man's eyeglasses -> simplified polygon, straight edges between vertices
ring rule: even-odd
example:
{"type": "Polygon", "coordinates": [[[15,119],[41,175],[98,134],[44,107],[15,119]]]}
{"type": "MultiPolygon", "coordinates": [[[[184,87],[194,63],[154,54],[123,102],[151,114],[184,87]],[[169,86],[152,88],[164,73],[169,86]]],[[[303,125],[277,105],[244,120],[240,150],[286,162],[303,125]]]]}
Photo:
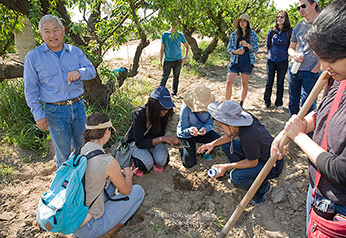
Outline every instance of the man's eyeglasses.
{"type": "Polygon", "coordinates": [[[300,11],[301,8],[304,9],[306,8],[306,4],[301,4],[303,5],[297,6],[297,10],[300,11]]]}
{"type": "Polygon", "coordinates": [[[278,18],[276,19],[280,18],[282,19],[286,17],[284,16],[277,16],[276,18],[278,18]]]}

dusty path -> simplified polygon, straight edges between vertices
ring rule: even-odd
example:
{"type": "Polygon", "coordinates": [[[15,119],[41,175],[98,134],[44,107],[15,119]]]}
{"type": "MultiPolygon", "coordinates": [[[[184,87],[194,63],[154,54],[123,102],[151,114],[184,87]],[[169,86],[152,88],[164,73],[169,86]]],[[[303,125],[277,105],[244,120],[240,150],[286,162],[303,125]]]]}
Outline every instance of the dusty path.
{"type": "MultiPolygon", "coordinates": [[[[199,158],[197,165],[191,169],[185,169],[182,165],[176,148],[169,148],[170,162],[164,172],[159,174],[152,171],[140,178],[134,178],[134,182],[139,184],[146,190],[146,197],[138,212],[129,220],[123,230],[127,237],[166,237],[170,238],[181,237],[216,237],[244,195],[246,191],[226,182],[229,176],[218,179],[212,179],[207,176],[207,171],[212,164],[226,162],[225,157],[218,148],[211,155],[213,159],[209,161],[199,158]]],[[[305,231],[305,199],[308,182],[307,177],[307,160],[293,143],[286,158],[286,165],[280,178],[272,181],[274,186],[272,196],[263,204],[256,206],[249,205],[227,237],[304,237],[305,231]]],[[[37,203],[40,196],[48,187],[55,171],[55,164],[50,154],[47,158],[38,158],[32,153],[16,147],[9,146],[2,142],[0,154],[0,159],[14,168],[12,183],[0,182],[0,237],[73,237],[69,236],[51,234],[40,230],[35,219],[37,203]]],[[[249,93],[244,105],[245,109],[257,116],[268,129],[273,136],[279,132],[288,118],[287,101],[287,81],[284,101],[286,109],[282,110],[272,109],[265,111],[261,109],[265,80],[265,54],[263,45],[256,57],[257,61],[249,86],[249,93]]],[[[228,58],[222,64],[209,67],[198,68],[199,76],[187,76],[183,69],[179,89],[179,95],[191,91],[196,85],[208,85],[216,95],[216,100],[220,101],[224,100],[226,70],[228,58]]],[[[161,71],[155,62],[159,62],[155,54],[149,56],[141,61],[140,73],[134,78],[129,80],[146,80],[148,84],[158,85],[161,71]]],[[[177,106],[173,120],[169,126],[169,134],[175,134],[181,99],[174,99],[177,106]]],[[[112,65],[116,68],[126,64],[127,59],[113,58],[112,65]]],[[[238,100],[241,79],[237,78],[235,86],[234,100],[238,100]]],[[[166,87],[171,88],[172,81],[170,77],[166,87]]]]}

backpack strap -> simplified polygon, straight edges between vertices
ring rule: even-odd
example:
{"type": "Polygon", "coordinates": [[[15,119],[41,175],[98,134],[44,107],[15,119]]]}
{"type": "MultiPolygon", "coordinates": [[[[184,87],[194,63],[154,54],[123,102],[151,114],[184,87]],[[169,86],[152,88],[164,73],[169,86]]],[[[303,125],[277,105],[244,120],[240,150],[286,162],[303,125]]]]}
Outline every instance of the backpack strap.
{"type": "MultiPolygon", "coordinates": [[[[90,152],[85,155],[87,159],[88,160],[96,156],[100,155],[105,154],[102,150],[94,150],[90,152]]],[[[107,191],[106,190],[104,186],[104,192],[106,196],[110,201],[114,201],[129,200],[129,197],[127,196],[120,198],[115,199],[111,198],[107,191]]],[[[92,202],[89,206],[89,208],[90,208],[101,194],[99,194],[92,202]]],[[[84,180],[84,176],[83,179],[84,180]]],[[[84,181],[83,182],[84,185],[84,181]]]]}
{"type": "Polygon", "coordinates": [[[88,160],[96,156],[100,155],[105,154],[102,150],[94,150],[90,152],[85,155],[87,159],[88,160]]]}

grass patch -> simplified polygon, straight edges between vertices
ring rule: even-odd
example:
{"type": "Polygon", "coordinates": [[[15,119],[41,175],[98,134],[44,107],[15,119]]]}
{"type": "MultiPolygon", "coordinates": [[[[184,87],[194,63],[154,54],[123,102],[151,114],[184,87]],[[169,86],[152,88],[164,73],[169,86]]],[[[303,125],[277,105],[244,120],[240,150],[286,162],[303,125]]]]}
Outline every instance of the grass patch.
{"type": "Polygon", "coordinates": [[[5,142],[18,145],[36,152],[38,153],[47,152],[47,142],[49,134],[39,129],[36,125],[29,108],[27,107],[24,95],[24,85],[23,80],[9,80],[0,84],[0,127],[2,131],[2,138],[5,142]]]}
{"type": "MultiPolygon", "coordinates": [[[[26,104],[24,93],[24,85],[23,80],[15,79],[17,80],[10,80],[0,83],[0,119],[1,137],[3,141],[9,144],[14,144],[36,152],[37,155],[47,153],[48,149],[47,142],[49,138],[49,133],[41,130],[37,127],[29,108],[26,104]]],[[[86,103],[86,112],[87,116],[100,111],[106,113],[112,120],[113,125],[117,130],[111,139],[108,145],[113,144],[119,139],[119,137],[124,135],[131,123],[134,110],[146,102],[147,97],[154,88],[146,79],[136,80],[129,78],[125,82],[121,89],[116,91],[111,97],[108,107],[101,109],[86,103]]],[[[25,162],[31,162],[31,159],[25,159],[25,162]]]]}
{"type": "Polygon", "coordinates": [[[6,179],[10,177],[13,173],[13,168],[11,166],[4,164],[6,163],[1,162],[0,165],[0,178],[4,178],[6,179]]]}

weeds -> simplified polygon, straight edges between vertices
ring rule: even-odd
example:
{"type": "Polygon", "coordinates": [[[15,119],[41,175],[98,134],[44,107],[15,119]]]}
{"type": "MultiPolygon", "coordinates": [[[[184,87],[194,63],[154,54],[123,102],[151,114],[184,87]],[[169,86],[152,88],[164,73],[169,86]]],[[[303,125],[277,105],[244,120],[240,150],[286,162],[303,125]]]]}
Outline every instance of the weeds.
{"type": "Polygon", "coordinates": [[[10,80],[0,84],[0,127],[2,131],[2,137],[5,142],[19,145],[38,153],[47,152],[47,147],[48,133],[41,130],[36,126],[29,108],[27,107],[24,95],[24,84],[22,80],[10,80]]]}
{"type": "Polygon", "coordinates": [[[0,178],[5,178],[5,179],[9,177],[13,174],[13,169],[12,167],[5,164],[6,163],[1,162],[0,165],[0,178]]]}

